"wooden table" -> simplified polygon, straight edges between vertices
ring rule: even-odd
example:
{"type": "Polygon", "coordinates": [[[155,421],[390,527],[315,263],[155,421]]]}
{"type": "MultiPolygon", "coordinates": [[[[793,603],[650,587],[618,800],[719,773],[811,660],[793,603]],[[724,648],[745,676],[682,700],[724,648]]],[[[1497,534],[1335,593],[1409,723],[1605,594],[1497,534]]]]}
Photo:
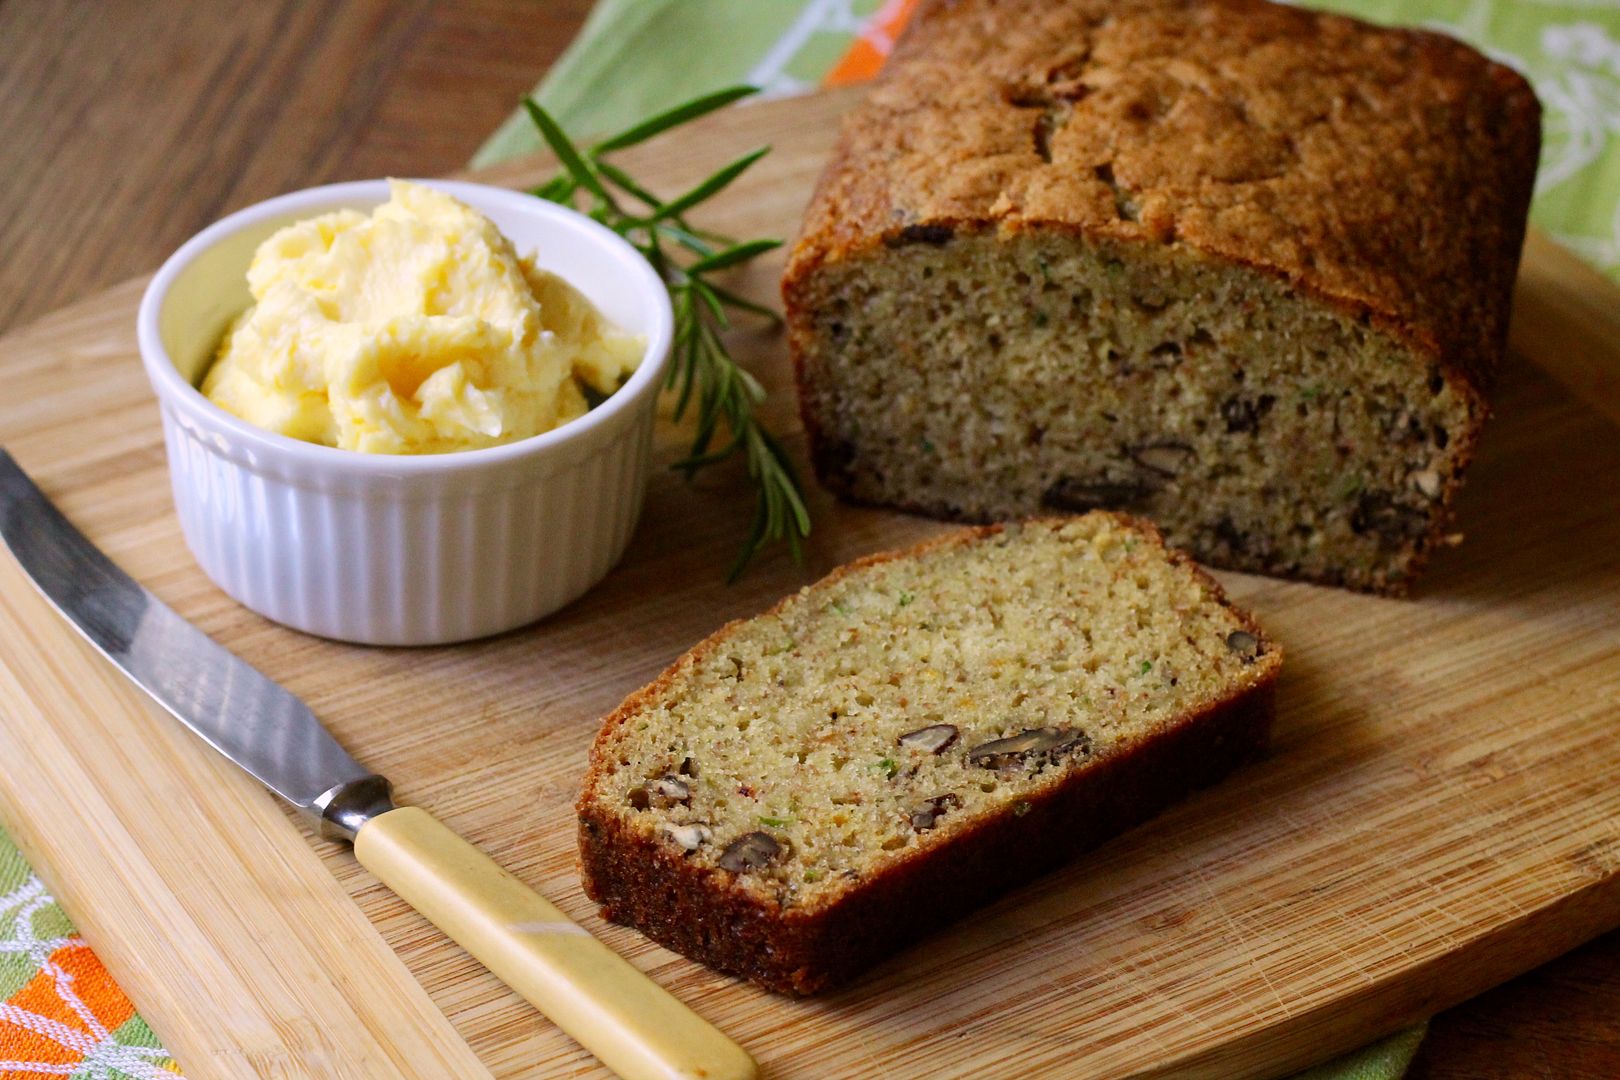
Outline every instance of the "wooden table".
{"type": "MultiPolygon", "coordinates": [[[[230,210],[293,188],[337,180],[394,174],[433,175],[459,169],[566,44],[590,7],[589,0],[356,0],[340,3],[215,0],[0,0],[0,277],[0,334],[114,282],[150,269],[194,231],[230,210]]],[[[1436,1018],[1412,1076],[1437,1080],[1538,1076],[1604,1079],[1620,1074],[1620,932],[1595,941],[1558,961],[1436,1018]]]]}

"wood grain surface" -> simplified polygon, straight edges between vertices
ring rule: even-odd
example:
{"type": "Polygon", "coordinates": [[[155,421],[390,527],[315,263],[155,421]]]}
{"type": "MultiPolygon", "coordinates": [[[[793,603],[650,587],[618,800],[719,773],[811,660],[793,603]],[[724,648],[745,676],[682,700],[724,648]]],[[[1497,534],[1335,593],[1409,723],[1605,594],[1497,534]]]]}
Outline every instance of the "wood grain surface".
{"type": "MultiPolygon", "coordinates": [[[[597,591],[539,627],[468,646],[437,650],[373,650],[316,641],[268,624],[224,599],[190,563],[169,510],[155,411],[132,353],[130,315],[135,289],[125,286],[0,343],[0,368],[11,391],[0,405],[0,436],[77,523],[178,610],[306,698],[351,749],[400,781],[404,797],[430,808],[752,1049],[775,1076],[802,1075],[1172,1071],[1184,1075],[1276,1075],[1456,1002],[1620,923],[1620,791],[1610,781],[1620,756],[1611,732],[1620,686],[1620,444],[1609,425],[1535,370],[1514,364],[1460,510],[1468,543],[1441,558],[1417,600],[1407,603],[1229,574],[1224,579],[1291,651],[1280,690],[1277,750],[1270,760],[884,966],[851,990],[810,1002],[788,1002],[712,974],[595,917],[574,876],[571,798],[598,716],[724,619],[751,612],[840,561],[938,529],[918,519],[837,505],[813,492],[817,528],[806,568],[776,556],[730,589],[719,578],[748,511],[733,473],[688,486],[661,472],[626,561],[597,591]]],[[[499,1076],[591,1072],[588,1059],[329,844],[319,853],[483,1061],[499,1076]]],[[[645,148],[636,167],[671,190],[743,147],[774,140],[777,150],[719,204],[710,224],[744,233],[791,230],[847,99],[821,98],[741,108],[696,133],[645,148]]],[[[22,836],[61,836],[61,818],[18,796],[16,766],[76,738],[81,768],[95,771],[98,738],[59,716],[51,747],[17,739],[0,790],[22,836]]],[[[772,422],[794,426],[779,337],[751,329],[734,341],[774,393],[772,422]]],[[[117,976],[140,971],[151,940],[121,934],[119,911],[87,911],[94,941],[117,976]]],[[[93,861],[100,836],[76,830],[52,865],[69,909],[84,907],[77,868],[93,861]]],[[[163,812],[127,828],[167,834],[195,797],[177,788],[163,812]]],[[[738,286],[770,298],[780,260],[747,271],[738,286]]],[[[142,998],[205,1008],[187,987],[146,986],[142,998]]],[[[190,850],[184,862],[194,870],[233,853],[190,850]]],[[[206,1046],[174,1042],[183,1061],[213,1060],[206,1046]]],[[[659,456],[678,453],[678,434],[663,428],[659,456]]],[[[133,714],[127,736],[138,740],[152,718],[133,714]]],[[[289,888],[309,873],[287,861],[289,888]]],[[[517,165],[504,178],[533,178],[532,166],[517,165]]]]}
{"type": "MultiPolygon", "coordinates": [[[[287,0],[245,6],[233,0],[145,3],[135,0],[0,0],[0,222],[0,331],[157,263],[195,229],[230,209],[292,188],[329,180],[388,174],[433,174],[457,168],[571,37],[590,0],[381,0],[305,5],[287,0]]],[[[1610,1077],[1620,1074],[1620,935],[1610,935],[1436,1018],[1413,1075],[1443,1079],[1531,1076],[1610,1077]]],[[[156,474],[162,454],[149,447],[112,473],[115,488],[131,470],[156,474]]],[[[81,500],[75,520],[97,515],[97,506],[81,500]]],[[[188,562],[182,552],[166,568],[177,575],[188,562]]],[[[108,340],[125,328],[108,324],[108,340]]],[[[136,1002],[152,1010],[135,985],[136,1002]]]]}
{"type": "Polygon", "coordinates": [[[8,0],[0,0],[0,275],[0,332],[92,292],[151,269],[192,234],[230,210],[294,189],[321,183],[386,175],[439,175],[461,168],[568,43],[592,0],[8,0]]]}

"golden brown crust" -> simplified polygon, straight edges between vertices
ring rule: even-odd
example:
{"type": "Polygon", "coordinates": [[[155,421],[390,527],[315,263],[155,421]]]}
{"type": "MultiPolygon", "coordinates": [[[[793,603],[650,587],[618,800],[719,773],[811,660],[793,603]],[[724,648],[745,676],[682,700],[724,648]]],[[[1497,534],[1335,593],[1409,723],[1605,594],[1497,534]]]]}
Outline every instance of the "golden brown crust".
{"type": "MultiPolygon", "coordinates": [[[[824,437],[805,360],[816,348],[807,295],[816,269],[904,242],[936,242],[959,231],[1058,231],[1098,245],[1169,247],[1176,256],[1248,267],[1380,329],[1438,368],[1465,401],[1468,420],[1453,431],[1455,446],[1427,532],[1407,545],[1400,575],[1319,580],[1403,595],[1451,528],[1449,510],[1488,412],[1487,392],[1505,346],[1510,299],[1539,150],[1539,104],[1524,78],[1450,38],[1254,0],[934,0],[923,5],[866,102],[851,115],[811,203],[782,283],[804,421],[818,477],[849,498],[839,444],[824,437]]],[[[903,507],[958,520],[976,519],[951,506],[903,507]]]]}
{"type": "Polygon", "coordinates": [[[1380,28],[1351,19],[1255,0],[937,0],[921,8],[866,102],[847,119],[838,148],[813,197],[782,286],[796,336],[803,334],[798,288],[816,267],[907,239],[928,240],[929,230],[1057,228],[1113,243],[1169,245],[1262,271],[1374,324],[1425,356],[1434,357],[1480,406],[1502,352],[1510,297],[1539,148],[1539,104],[1524,78],[1449,37],[1425,31],[1380,28]]]}
{"type": "MultiPolygon", "coordinates": [[[[610,771],[608,757],[613,730],[667,693],[682,672],[725,644],[747,620],[731,621],[687,652],[606,718],[594,744],[577,808],[581,875],[587,895],[600,904],[603,917],[635,927],[661,944],[719,970],[743,976],[779,993],[812,994],[846,980],[879,959],[1152,815],[1197,788],[1208,785],[1265,750],[1273,713],[1273,690],[1283,655],[1247,612],[1230,604],[1220,584],[1182,552],[1167,547],[1154,525],[1125,515],[1094,510],[1136,531],[1177,565],[1187,567],[1259,642],[1255,676],[1247,685],[1172,722],[1151,737],[1112,754],[1100,755],[1031,798],[1026,812],[994,815],[950,837],[949,842],[894,860],[827,905],[789,910],[738,885],[736,874],[686,860],[674,847],[631,829],[624,815],[605,811],[597,795],[610,771]]],[[[956,530],[902,550],[874,554],[839,567],[809,588],[818,592],[863,568],[981,539],[1008,527],[998,524],[956,530]]],[[[774,614],[792,599],[791,595],[768,610],[774,614]]]]}

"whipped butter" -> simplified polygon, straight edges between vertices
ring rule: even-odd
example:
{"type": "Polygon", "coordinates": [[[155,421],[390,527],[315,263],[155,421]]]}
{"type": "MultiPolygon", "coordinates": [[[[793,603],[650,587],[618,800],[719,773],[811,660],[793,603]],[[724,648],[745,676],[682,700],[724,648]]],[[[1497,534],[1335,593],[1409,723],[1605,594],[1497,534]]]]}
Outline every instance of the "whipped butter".
{"type": "Polygon", "coordinates": [[[643,339],[620,332],[567,282],[519,255],[491,221],[462,202],[421,184],[391,180],[391,199],[368,215],[348,209],[283,227],[258,248],[247,275],[254,303],[229,328],[201,389],[214,404],[259,427],[309,442],[370,453],[421,454],[472,449],[515,441],[550,430],[588,411],[587,391],[610,395],[636,366],[644,349],[643,339]]]}

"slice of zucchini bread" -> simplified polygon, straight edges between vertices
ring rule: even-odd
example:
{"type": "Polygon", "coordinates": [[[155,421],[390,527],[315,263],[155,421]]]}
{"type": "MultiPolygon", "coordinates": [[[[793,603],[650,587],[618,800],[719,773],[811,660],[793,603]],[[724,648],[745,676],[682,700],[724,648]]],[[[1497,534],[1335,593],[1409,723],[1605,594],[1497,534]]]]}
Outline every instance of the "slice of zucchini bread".
{"type": "Polygon", "coordinates": [[[804,417],[821,482],[850,499],[974,522],[1097,506],[1142,512],[1208,564],[1401,594],[1448,531],[1449,510],[1487,411],[1486,392],[1504,347],[1510,297],[1539,150],[1539,104],[1524,78],[1452,39],[1253,0],[958,0],[923,4],[866,101],[852,113],[812,202],[782,283],[804,417]]]}
{"type": "Polygon", "coordinates": [[[1109,512],[968,529],[906,551],[860,559],[754,618],[732,623],[701,643],[608,717],[593,746],[577,815],[584,887],[609,919],[626,923],[684,955],[785,993],[809,994],[846,979],[875,960],[1146,817],[1260,752],[1268,736],[1280,651],[1190,558],[1165,548],[1156,529],[1109,512]]]}

